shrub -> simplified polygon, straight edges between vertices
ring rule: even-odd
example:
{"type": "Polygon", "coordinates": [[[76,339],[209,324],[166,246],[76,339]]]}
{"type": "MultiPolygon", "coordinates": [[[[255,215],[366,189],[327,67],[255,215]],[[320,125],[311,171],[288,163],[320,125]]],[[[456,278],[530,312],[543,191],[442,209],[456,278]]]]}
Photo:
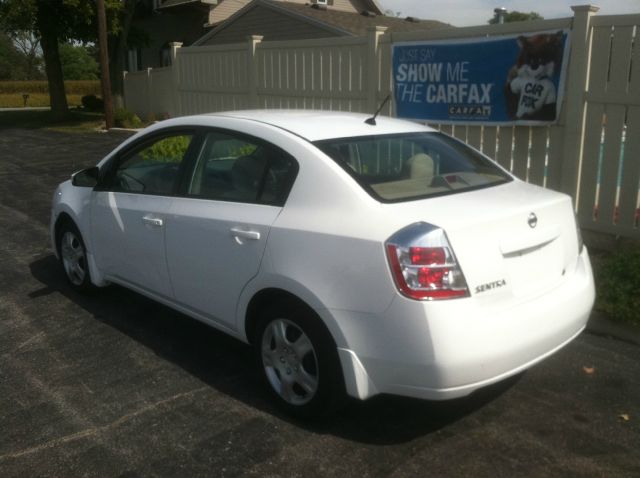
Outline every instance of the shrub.
{"type": "Polygon", "coordinates": [[[613,319],[640,324],[640,246],[631,249],[620,251],[603,260],[597,271],[596,278],[597,293],[598,295],[597,308],[608,314],[613,319]]]}
{"type": "Polygon", "coordinates": [[[170,137],[153,144],[152,146],[139,153],[143,160],[148,161],[168,163],[179,163],[185,155],[190,143],[190,136],[184,135],[182,136],[178,136],[170,137]]]}
{"type": "Polygon", "coordinates": [[[100,111],[104,111],[104,104],[103,100],[95,95],[86,95],[81,98],[82,105],[85,109],[89,111],[93,111],[97,112],[100,111]]]}
{"type": "Polygon", "coordinates": [[[134,113],[123,108],[118,108],[114,113],[114,122],[117,127],[133,129],[142,127],[143,124],[139,117],[134,113]]]}

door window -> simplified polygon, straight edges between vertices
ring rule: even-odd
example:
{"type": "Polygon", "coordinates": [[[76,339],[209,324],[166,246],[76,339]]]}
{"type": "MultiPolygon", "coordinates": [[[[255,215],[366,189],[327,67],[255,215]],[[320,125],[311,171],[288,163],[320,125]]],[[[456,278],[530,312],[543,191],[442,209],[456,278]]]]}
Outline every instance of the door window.
{"type": "Polygon", "coordinates": [[[289,191],[297,170],[297,162],[289,155],[275,146],[256,140],[223,132],[211,132],[206,135],[187,190],[189,196],[229,201],[248,202],[279,205],[283,204],[289,191]]]}
{"type": "Polygon", "coordinates": [[[174,193],[180,166],[186,155],[193,136],[189,134],[177,134],[170,136],[166,136],[137,150],[128,156],[117,166],[113,180],[113,189],[117,191],[163,195],[170,195],[174,193]]]}

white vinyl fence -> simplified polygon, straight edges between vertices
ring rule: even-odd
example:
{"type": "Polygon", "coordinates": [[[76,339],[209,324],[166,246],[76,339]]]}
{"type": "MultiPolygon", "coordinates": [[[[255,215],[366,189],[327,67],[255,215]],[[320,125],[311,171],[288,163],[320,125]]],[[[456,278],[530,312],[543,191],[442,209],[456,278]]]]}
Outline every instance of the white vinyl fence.
{"type": "MultiPolygon", "coordinates": [[[[392,90],[391,48],[394,42],[466,38],[571,28],[571,51],[563,107],[559,122],[551,126],[436,126],[476,147],[524,180],[568,193],[574,198],[580,222],[583,228],[640,239],[640,15],[596,16],[597,7],[575,6],[573,18],[407,33],[386,33],[383,27],[374,27],[367,36],[263,43],[258,35],[241,44],[183,48],[177,49],[172,67],[125,74],[125,99],[127,108],[144,117],[153,114],[158,117],[250,108],[294,108],[373,112],[392,90]]],[[[382,114],[395,115],[394,105],[390,101],[382,114]]]]}

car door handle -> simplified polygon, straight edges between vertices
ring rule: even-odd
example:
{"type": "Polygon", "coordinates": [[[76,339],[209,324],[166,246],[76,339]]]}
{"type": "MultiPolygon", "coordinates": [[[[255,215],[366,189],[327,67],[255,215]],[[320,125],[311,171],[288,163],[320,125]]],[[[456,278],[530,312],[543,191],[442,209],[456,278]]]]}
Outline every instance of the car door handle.
{"type": "Polygon", "coordinates": [[[237,228],[231,228],[231,232],[236,238],[240,239],[259,240],[261,236],[260,232],[251,230],[245,230],[237,228]]]}
{"type": "Polygon", "coordinates": [[[151,226],[158,227],[162,227],[163,225],[163,220],[159,218],[154,217],[150,215],[147,215],[142,218],[143,222],[151,226]]]}

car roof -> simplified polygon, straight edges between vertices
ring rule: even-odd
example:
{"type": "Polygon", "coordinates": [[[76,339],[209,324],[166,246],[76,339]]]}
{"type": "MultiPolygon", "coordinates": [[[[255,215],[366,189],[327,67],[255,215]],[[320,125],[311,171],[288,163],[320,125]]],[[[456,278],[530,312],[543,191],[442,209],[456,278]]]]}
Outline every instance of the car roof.
{"type": "Polygon", "coordinates": [[[433,129],[418,123],[382,116],[377,116],[375,127],[364,122],[373,115],[369,114],[316,110],[270,110],[245,110],[213,113],[200,116],[219,117],[230,117],[264,123],[286,130],[310,141],[316,141],[325,139],[414,132],[419,131],[434,131],[433,129]]]}

